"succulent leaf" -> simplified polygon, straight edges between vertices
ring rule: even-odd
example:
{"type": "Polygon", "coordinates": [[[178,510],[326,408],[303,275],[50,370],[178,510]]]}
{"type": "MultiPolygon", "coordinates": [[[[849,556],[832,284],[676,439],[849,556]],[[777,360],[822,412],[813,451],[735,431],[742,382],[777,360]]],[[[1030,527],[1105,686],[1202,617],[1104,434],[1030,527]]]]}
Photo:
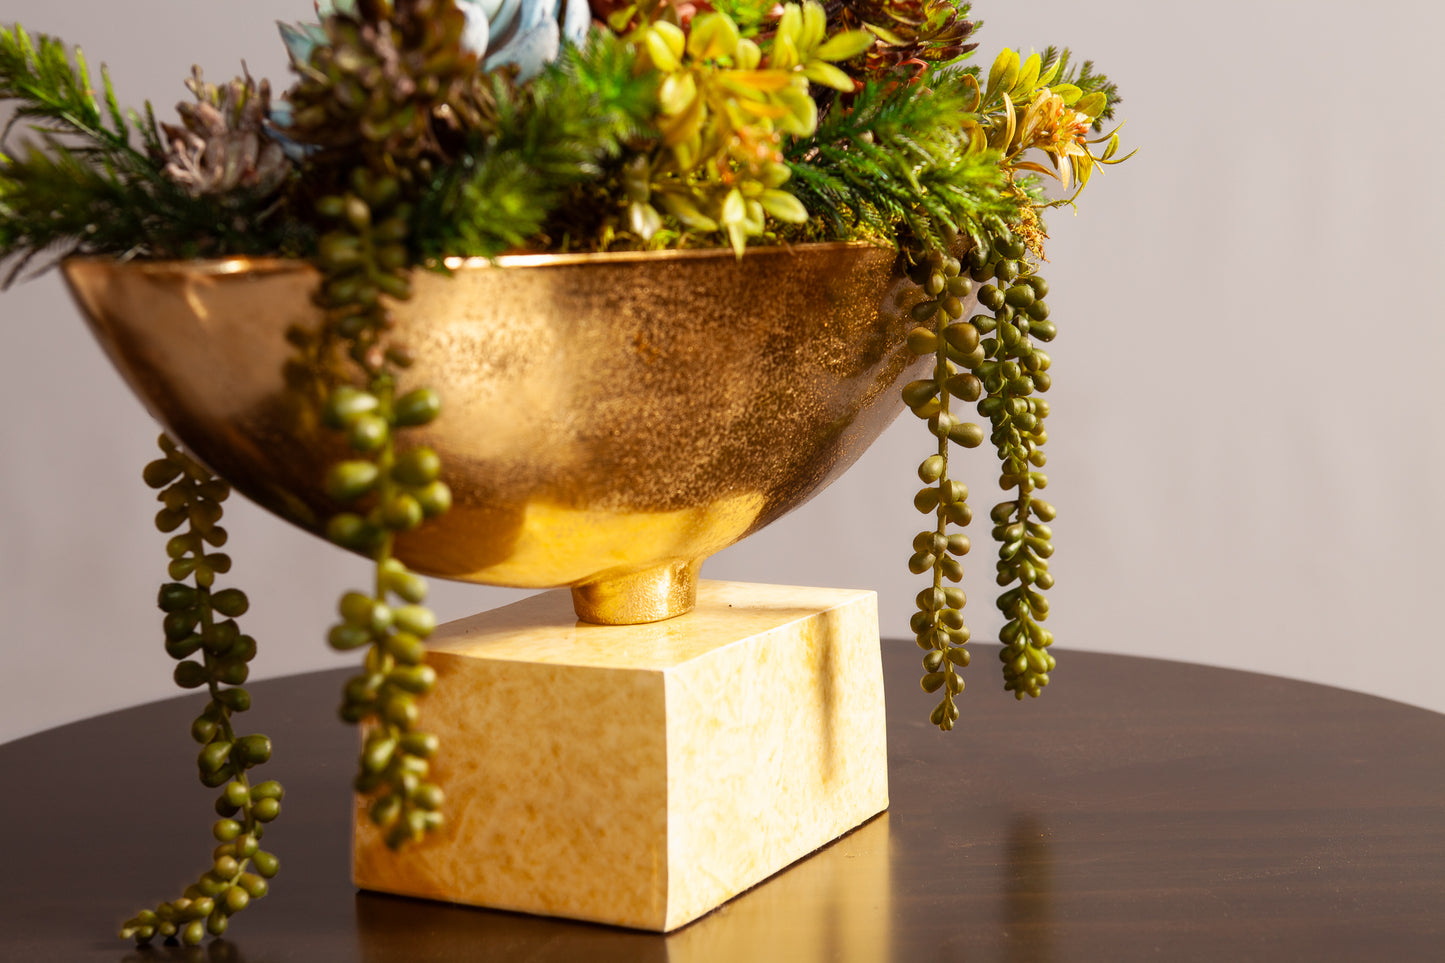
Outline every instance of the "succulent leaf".
{"type": "Polygon", "coordinates": [[[267,81],[256,82],[248,75],[218,87],[205,82],[199,67],[195,67],[187,85],[197,102],[178,104],[182,125],[161,125],[167,142],[164,168],[167,175],[193,196],[225,194],[242,188],[262,195],[270,194],[284,182],[292,167],[281,143],[273,137],[268,125],[270,91],[267,81]]]}
{"type": "MultiPolygon", "coordinates": [[[[484,69],[493,70],[506,65],[517,66],[519,80],[526,81],[537,75],[546,64],[555,60],[563,40],[578,45],[583,43],[592,23],[587,0],[454,0],[456,7],[466,17],[461,39],[463,48],[481,58],[484,69]]],[[[316,48],[331,43],[321,23],[292,24],[277,22],[293,64],[302,71],[311,61],[316,48]]],[[[317,13],[322,22],[334,16],[355,16],[357,7],[355,0],[322,0],[317,5],[317,13]]]]}
{"type": "Polygon", "coordinates": [[[848,27],[866,29],[877,38],[860,63],[855,64],[855,73],[873,74],[910,62],[936,63],[954,60],[978,46],[967,42],[976,24],[966,18],[968,4],[945,0],[843,0],[841,22],[848,27]]]}

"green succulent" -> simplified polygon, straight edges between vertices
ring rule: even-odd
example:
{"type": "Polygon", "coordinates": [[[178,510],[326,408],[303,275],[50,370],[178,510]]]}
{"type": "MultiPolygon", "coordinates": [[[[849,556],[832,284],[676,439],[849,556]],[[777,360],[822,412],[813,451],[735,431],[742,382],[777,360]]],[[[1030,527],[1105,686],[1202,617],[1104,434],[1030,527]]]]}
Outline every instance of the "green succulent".
{"type": "Polygon", "coordinates": [[[826,14],[820,3],[786,4],[767,47],[742,36],[737,24],[725,13],[711,12],[694,16],[687,31],[665,19],[642,24],[627,37],[639,48],[638,69],[660,74],[658,126],[663,139],[659,149],[633,159],[624,174],[631,230],[646,240],[663,226],[658,204],[687,230],[723,233],[740,256],[748,237],[763,233],[768,217],[796,225],[808,221],[808,210],[783,186],[791,175],[782,150],[783,136],[806,138],[817,129],[818,111],[809,83],[837,90],[851,90],[854,82],[833,63],[859,55],[872,40],[862,31],[827,32],[826,14]]]}
{"type": "Polygon", "coordinates": [[[315,147],[344,162],[361,153],[413,159],[437,148],[435,125],[441,108],[459,99],[477,68],[476,56],[462,47],[466,18],[451,0],[359,0],[353,13],[337,11],[322,22],[329,43],[315,47],[308,62],[298,66],[302,76],[289,95],[292,111],[287,135],[304,146],[315,147]]]}
{"type": "MultiPolygon", "coordinates": [[[[490,70],[509,65],[515,66],[520,80],[531,79],[558,56],[562,41],[581,46],[591,26],[591,14],[586,0],[455,0],[465,19],[462,47],[479,58],[483,69],[490,70]]],[[[331,42],[320,23],[295,24],[279,23],[279,28],[294,64],[308,65],[316,48],[331,42]]],[[[358,9],[357,0],[318,0],[317,13],[323,19],[337,14],[355,15],[358,9]]]]}
{"type": "Polygon", "coordinates": [[[164,171],[191,195],[225,194],[242,188],[262,196],[272,194],[286,179],[293,167],[282,146],[267,129],[270,113],[270,87],[264,79],[258,84],[248,75],[221,86],[206,83],[198,66],[186,84],[197,100],[176,106],[183,122],[179,125],[160,125],[168,145],[164,171]]]}

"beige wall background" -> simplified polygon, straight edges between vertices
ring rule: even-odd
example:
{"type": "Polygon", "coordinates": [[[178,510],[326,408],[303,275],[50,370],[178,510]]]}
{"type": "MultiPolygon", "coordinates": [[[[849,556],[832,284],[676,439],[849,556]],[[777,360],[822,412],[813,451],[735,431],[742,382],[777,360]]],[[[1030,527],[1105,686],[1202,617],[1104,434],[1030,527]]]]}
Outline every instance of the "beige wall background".
{"type": "MultiPolygon", "coordinates": [[[[1089,186],[1079,215],[1052,216],[1051,308],[1059,326],[1050,429],[1050,497],[1058,506],[1052,619],[1060,664],[1047,698],[1068,698],[1070,651],[1104,651],[1206,663],[1325,683],[1445,711],[1439,620],[1445,457],[1438,383],[1445,351],[1436,287],[1445,270],[1445,188],[1434,166],[1445,140],[1439,121],[1437,51],[1445,10],[1433,4],[1221,0],[1208,6],[1120,0],[977,3],[985,65],[999,47],[1069,42],[1122,84],[1126,140],[1142,151],[1089,186]]],[[[101,356],[53,274],[0,294],[0,648],[0,741],[122,706],[174,695],[153,599],[164,569],[163,538],[150,527],[154,495],[138,480],[158,430],[101,356]]],[[[930,442],[912,419],[896,424],[845,478],[792,516],[711,561],[707,577],[878,589],[885,636],[905,637],[917,581],[904,568],[915,526],[913,469],[930,442]]],[[[252,0],[244,4],[165,0],[5,0],[0,18],[82,44],[93,65],[108,62],[122,103],[150,100],[167,117],[193,61],[219,80],[248,67],[285,88],[285,58],[271,21],[306,17],[309,0],[252,0]]],[[[363,579],[366,565],[234,499],[230,507],[234,580],[251,594],[256,678],[344,664],[322,641],[337,594],[363,579]]],[[[986,528],[977,525],[967,587],[976,639],[997,631],[986,528]]],[[[522,593],[440,584],[433,599],[443,618],[495,606],[522,593]]],[[[984,504],[997,473],[982,448],[965,465],[976,503],[984,504]]],[[[1003,698],[992,664],[980,659],[970,672],[968,698],[1003,698]]]]}

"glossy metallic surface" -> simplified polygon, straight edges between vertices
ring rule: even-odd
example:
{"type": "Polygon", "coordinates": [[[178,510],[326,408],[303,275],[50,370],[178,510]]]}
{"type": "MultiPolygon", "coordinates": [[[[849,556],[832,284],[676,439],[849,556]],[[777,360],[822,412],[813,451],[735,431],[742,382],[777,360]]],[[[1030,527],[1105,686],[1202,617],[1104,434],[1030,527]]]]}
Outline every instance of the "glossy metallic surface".
{"type": "MultiPolygon", "coordinates": [[[[897,388],[924,369],[903,345],[917,288],[902,278],[896,253],[858,244],[753,249],[740,261],[726,251],[521,256],[453,264],[454,274],[417,273],[413,300],[396,306],[394,337],[417,359],[399,387],[432,386],[443,395],[443,416],[406,438],[438,449],[455,499],[451,513],[398,540],[398,555],[417,570],[444,577],[518,587],[577,586],[579,613],[599,621],[651,621],[685,611],[700,560],[780,517],[843,472],[901,409],[897,388]]],[[[320,490],[325,467],[344,452],[342,441],[317,423],[314,399],[349,369],[306,348],[320,321],[309,300],[318,275],[305,263],[270,260],[134,263],[82,259],[66,262],[65,275],[102,345],[150,411],[192,450],[251,499],[316,532],[335,508],[320,490]]]]}
{"type": "Polygon", "coordinates": [[[638,572],[585,582],[571,587],[573,610],[582,621],[607,625],[632,625],[658,621],[692,611],[696,604],[699,575],[703,558],[688,560],[676,560],[638,572]]]}

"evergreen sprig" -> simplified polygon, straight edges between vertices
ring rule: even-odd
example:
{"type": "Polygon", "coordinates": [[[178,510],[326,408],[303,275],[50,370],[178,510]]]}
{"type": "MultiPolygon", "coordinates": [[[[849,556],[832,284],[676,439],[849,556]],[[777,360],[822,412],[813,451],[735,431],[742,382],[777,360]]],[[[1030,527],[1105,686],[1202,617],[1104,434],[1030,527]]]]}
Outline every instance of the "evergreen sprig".
{"type": "Polygon", "coordinates": [[[70,49],[58,39],[42,35],[34,39],[19,26],[0,29],[0,102],[12,102],[15,113],[0,139],[2,148],[17,124],[26,124],[37,136],[9,156],[0,153],[0,262],[13,261],[4,283],[9,284],[36,254],[52,248],[60,258],[71,254],[108,253],[121,256],[194,257],[222,254],[301,253],[309,244],[307,226],[280,217],[276,206],[246,190],[194,198],[165,174],[162,137],[149,102],[143,116],[119,108],[107,70],[102,66],[100,96],[93,88],[89,68],[79,48],[70,49]]]}
{"type": "Polygon", "coordinates": [[[79,155],[63,150],[46,151],[30,147],[16,160],[0,154],[0,259],[16,257],[15,272],[24,267],[30,254],[61,245],[78,247],[101,232],[126,232],[133,241],[139,237],[139,220],[124,185],[106,171],[84,162],[79,155]]]}
{"type": "Polygon", "coordinates": [[[973,149],[965,130],[972,94],[958,73],[932,69],[918,85],[866,82],[846,108],[836,108],[821,122],[815,139],[790,141],[787,149],[792,191],[815,218],[824,219],[837,234],[848,236],[862,233],[891,238],[901,225],[926,248],[945,249],[954,234],[981,239],[987,219],[1010,216],[1017,206],[1005,194],[1006,184],[995,153],[973,149]]]}
{"type": "Polygon", "coordinates": [[[105,253],[125,257],[183,258],[243,254],[297,255],[310,249],[315,240],[306,224],[287,220],[239,192],[233,197],[192,197],[160,174],[125,178],[113,164],[55,142],[52,135],[43,137],[44,147],[27,144],[24,154],[14,160],[0,153],[0,262],[13,261],[0,288],[12,282],[36,254],[49,249],[59,258],[79,254],[105,253]]]}
{"type": "Polygon", "coordinates": [[[72,54],[61,40],[42,35],[34,39],[19,25],[0,29],[0,100],[14,103],[14,113],[0,138],[2,146],[15,126],[24,122],[39,135],[40,144],[24,144],[18,157],[0,156],[0,259],[17,258],[8,281],[40,250],[63,245],[82,250],[88,241],[107,247],[111,236],[125,236],[132,245],[142,238],[143,209],[150,207],[129,184],[148,167],[146,157],[132,146],[130,123],[116,102],[107,70],[101,69],[103,101],[96,97],[87,65],[79,47],[72,54]]]}
{"type": "Polygon", "coordinates": [[[67,46],[59,39],[43,35],[33,42],[27,32],[19,26],[0,29],[0,100],[17,101],[13,116],[4,133],[19,122],[59,133],[78,135],[86,141],[75,150],[101,152],[114,163],[127,159],[137,166],[147,166],[146,156],[130,146],[130,122],[135,122],[159,142],[153,126],[140,123],[132,111],[130,118],[118,106],[107,70],[101,66],[103,104],[96,96],[82,51],[75,47],[73,61],[67,46]]]}
{"type": "Polygon", "coordinates": [[[576,185],[600,178],[608,164],[622,153],[624,145],[648,138],[648,122],[656,110],[656,80],[635,74],[635,51],[618,37],[596,30],[583,47],[570,46],[532,83],[520,87],[506,74],[494,73],[479,79],[490,115],[487,127],[474,133],[464,153],[419,201],[412,229],[422,257],[495,255],[535,237],[576,185]]]}

